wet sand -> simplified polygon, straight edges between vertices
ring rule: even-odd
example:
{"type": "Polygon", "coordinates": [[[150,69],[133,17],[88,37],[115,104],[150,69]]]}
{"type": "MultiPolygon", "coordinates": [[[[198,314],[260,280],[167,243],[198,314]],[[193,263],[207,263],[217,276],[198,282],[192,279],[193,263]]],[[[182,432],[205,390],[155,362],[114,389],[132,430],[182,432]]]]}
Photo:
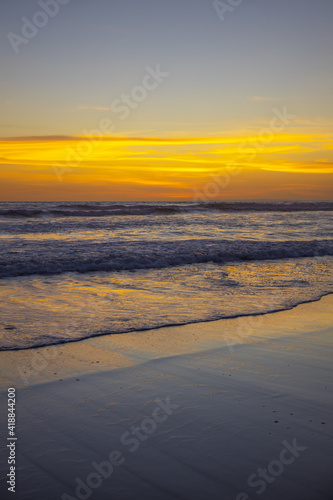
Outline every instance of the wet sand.
{"type": "MultiPolygon", "coordinates": [[[[28,350],[0,353],[2,402],[5,409],[7,386],[15,387],[17,394],[17,434],[16,495],[7,491],[6,480],[8,447],[1,447],[1,497],[32,500],[57,499],[155,499],[212,499],[327,500],[333,498],[332,463],[332,383],[333,295],[316,302],[300,305],[292,310],[261,316],[226,320],[119,335],[110,335],[69,344],[28,350]]],[[[6,413],[1,413],[1,428],[6,430],[6,413]]]]}

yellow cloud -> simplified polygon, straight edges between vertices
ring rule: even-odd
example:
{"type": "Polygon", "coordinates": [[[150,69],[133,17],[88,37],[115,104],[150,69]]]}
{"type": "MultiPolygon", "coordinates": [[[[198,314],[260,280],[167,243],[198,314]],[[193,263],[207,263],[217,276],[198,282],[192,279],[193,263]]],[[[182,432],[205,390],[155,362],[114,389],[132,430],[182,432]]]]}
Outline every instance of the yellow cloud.
{"type": "MultiPolygon", "coordinates": [[[[259,179],[271,172],[283,179],[289,174],[297,175],[301,183],[302,175],[310,174],[314,177],[333,173],[333,158],[329,158],[332,147],[329,134],[292,134],[282,133],[273,135],[269,139],[254,135],[237,136],[168,138],[144,137],[101,137],[60,136],[17,138],[0,140],[0,179],[14,192],[14,186],[24,184],[28,190],[35,193],[37,189],[48,189],[52,192],[60,192],[59,179],[68,186],[69,192],[75,193],[79,186],[87,192],[93,192],[95,186],[101,194],[106,192],[100,186],[112,186],[125,196],[127,191],[129,197],[134,195],[136,188],[142,193],[148,193],[154,187],[157,193],[168,192],[168,196],[179,197],[179,189],[186,194],[181,195],[189,198],[192,188],[200,189],[208,182],[211,174],[224,171],[230,163],[240,166],[244,176],[246,171],[255,173],[256,185],[260,186],[259,179]]],[[[232,186],[238,186],[240,196],[244,196],[246,189],[239,176],[232,186]]],[[[95,193],[92,198],[97,199],[95,193]]]]}

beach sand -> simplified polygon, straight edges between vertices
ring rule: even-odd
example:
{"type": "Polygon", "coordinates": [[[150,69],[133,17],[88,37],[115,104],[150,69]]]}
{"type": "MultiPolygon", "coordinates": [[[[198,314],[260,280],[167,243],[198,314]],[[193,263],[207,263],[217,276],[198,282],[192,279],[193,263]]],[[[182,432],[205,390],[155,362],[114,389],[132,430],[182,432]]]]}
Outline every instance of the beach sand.
{"type": "MultiPolygon", "coordinates": [[[[239,318],[118,335],[112,335],[44,348],[0,353],[2,404],[6,405],[7,387],[15,387],[17,392],[16,494],[7,491],[6,481],[8,448],[4,445],[1,450],[1,499],[33,500],[76,499],[218,500],[321,500],[333,498],[332,459],[332,398],[333,296],[329,295],[316,302],[301,305],[291,310],[254,317],[239,318]]],[[[0,428],[6,430],[6,413],[2,412],[0,428]]]]}

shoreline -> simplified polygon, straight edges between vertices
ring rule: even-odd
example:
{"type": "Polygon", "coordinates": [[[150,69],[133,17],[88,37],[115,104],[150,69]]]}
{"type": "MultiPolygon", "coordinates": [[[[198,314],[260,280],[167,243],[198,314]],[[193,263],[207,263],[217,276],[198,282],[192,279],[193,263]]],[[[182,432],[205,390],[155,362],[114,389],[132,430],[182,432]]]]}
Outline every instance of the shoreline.
{"type": "MultiPolygon", "coordinates": [[[[332,457],[332,412],[333,296],[329,295],[318,301],[300,305],[290,310],[258,316],[173,327],[153,331],[89,339],[79,342],[26,351],[3,351],[0,357],[3,389],[14,386],[17,394],[17,468],[16,499],[21,500],[70,500],[84,497],[99,500],[107,498],[158,500],[202,500],[208,496],[213,500],[255,500],[259,498],[274,500],[330,500],[333,487],[331,479],[332,457]],[[24,369],[36,371],[24,385],[24,369]]],[[[0,469],[0,478],[4,479],[8,471],[5,459],[0,469]]],[[[1,414],[1,425],[5,428],[5,415],[1,414]]],[[[1,452],[6,460],[7,450],[3,447],[1,452]]]]}
{"type": "Polygon", "coordinates": [[[172,328],[200,324],[212,323],[220,321],[242,318],[249,318],[259,316],[263,316],[291,310],[301,305],[320,301],[325,297],[333,294],[333,292],[326,292],[318,298],[305,300],[287,308],[281,308],[269,310],[264,312],[242,313],[240,314],[227,316],[215,319],[199,320],[183,323],[166,324],[158,326],[121,332],[101,333],[93,334],[86,337],[60,341],[54,343],[37,345],[25,347],[17,347],[4,349],[0,350],[0,353],[3,352],[24,351],[36,349],[41,349],[55,346],[64,345],[77,342],[81,342],[86,340],[98,338],[106,336],[114,336],[130,334],[140,334],[143,332],[151,332],[166,328],[172,328]]]}
{"type": "MultiPolygon", "coordinates": [[[[134,365],[143,360],[147,361],[153,359],[179,353],[191,353],[202,350],[208,347],[224,347],[231,351],[235,345],[258,341],[261,335],[263,341],[267,335],[264,331],[267,327],[272,336],[274,328],[279,331],[280,322],[289,321],[289,316],[295,323],[304,315],[316,314],[315,304],[322,304],[327,302],[327,310],[333,307],[333,293],[329,293],[316,300],[307,301],[287,309],[263,313],[258,313],[208,321],[166,326],[144,330],[138,330],[117,334],[104,334],[66,342],[22,349],[16,349],[0,351],[0,391],[11,383],[23,388],[31,384],[40,383],[58,379],[53,375],[58,375],[64,378],[80,374],[106,370],[110,370],[110,364],[116,368],[134,365]],[[93,364],[100,365],[95,367],[89,366],[93,364]],[[52,373],[53,368],[58,369],[52,373]]],[[[325,315],[325,306],[319,306],[321,316],[325,315]]],[[[307,326],[302,324],[306,331],[307,326]]]]}
{"type": "MultiPolygon", "coordinates": [[[[17,456],[16,499],[21,500],[63,500],[85,498],[100,500],[107,498],[158,500],[202,500],[208,497],[214,500],[254,500],[261,498],[276,500],[330,500],[333,485],[331,479],[333,438],[331,419],[332,411],[333,295],[316,302],[301,305],[291,310],[254,317],[183,326],[143,333],[104,337],[34,351],[35,373],[24,386],[18,368],[27,367],[31,351],[2,352],[8,358],[3,369],[8,370],[6,382],[15,387],[17,395],[17,456]],[[43,366],[37,353],[47,351],[55,357],[43,366]]],[[[4,459],[0,468],[0,477],[4,479],[9,470],[4,459]]],[[[1,414],[1,425],[5,428],[5,415],[1,414]]],[[[3,447],[1,451],[6,459],[7,450],[3,447]]],[[[10,498],[5,490],[2,498],[10,498]]]]}

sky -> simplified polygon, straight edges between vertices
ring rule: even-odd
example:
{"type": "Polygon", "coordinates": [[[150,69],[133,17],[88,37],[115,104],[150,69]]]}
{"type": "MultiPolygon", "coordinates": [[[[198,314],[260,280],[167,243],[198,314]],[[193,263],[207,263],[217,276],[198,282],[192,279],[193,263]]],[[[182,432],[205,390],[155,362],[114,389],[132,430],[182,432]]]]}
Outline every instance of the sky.
{"type": "Polygon", "coordinates": [[[332,97],[333,79],[333,0],[215,0],[1,0],[0,5],[0,201],[95,200],[283,200],[330,200],[333,192],[333,101],[332,97]]]}

